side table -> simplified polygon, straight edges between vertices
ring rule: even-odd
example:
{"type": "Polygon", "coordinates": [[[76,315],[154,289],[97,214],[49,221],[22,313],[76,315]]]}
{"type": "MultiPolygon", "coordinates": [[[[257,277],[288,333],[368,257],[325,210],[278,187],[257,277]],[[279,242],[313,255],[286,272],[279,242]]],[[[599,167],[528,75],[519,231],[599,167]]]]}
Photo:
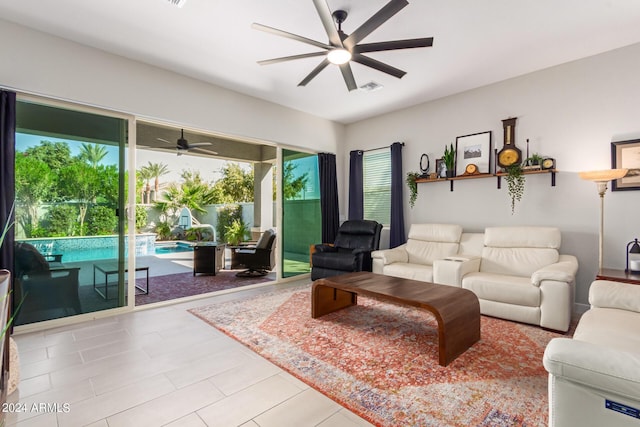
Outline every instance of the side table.
{"type": "Polygon", "coordinates": [[[596,276],[596,280],[607,280],[626,283],[637,285],[640,285],[640,273],[627,272],[624,270],[611,269],[607,268],[603,268],[598,272],[596,276]]]}

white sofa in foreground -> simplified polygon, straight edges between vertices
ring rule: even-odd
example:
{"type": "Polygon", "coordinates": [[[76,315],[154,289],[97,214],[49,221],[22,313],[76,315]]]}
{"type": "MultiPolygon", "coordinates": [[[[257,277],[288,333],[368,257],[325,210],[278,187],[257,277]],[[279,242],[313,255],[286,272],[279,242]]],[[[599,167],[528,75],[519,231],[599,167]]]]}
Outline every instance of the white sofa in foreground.
{"type": "Polygon", "coordinates": [[[407,243],[396,248],[372,252],[373,272],[393,276],[466,288],[478,295],[482,314],[536,325],[564,332],[568,331],[574,300],[575,276],[578,266],[577,260],[573,255],[560,255],[561,233],[556,227],[490,227],[485,229],[485,233],[463,233],[460,226],[448,224],[412,224],[407,243]]]}
{"type": "Polygon", "coordinates": [[[551,340],[545,351],[543,362],[549,374],[549,404],[550,412],[549,423],[550,427],[597,426],[640,426],[640,286],[617,282],[599,280],[592,283],[589,293],[590,308],[581,318],[572,339],[558,338],[551,340]]]}

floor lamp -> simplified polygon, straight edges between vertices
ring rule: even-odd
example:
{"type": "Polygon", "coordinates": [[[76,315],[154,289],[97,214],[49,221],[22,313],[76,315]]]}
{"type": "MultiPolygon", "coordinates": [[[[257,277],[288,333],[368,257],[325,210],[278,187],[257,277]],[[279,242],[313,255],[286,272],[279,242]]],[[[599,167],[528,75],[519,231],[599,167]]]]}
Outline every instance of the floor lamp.
{"type": "Polygon", "coordinates": [[[628,171],[628,169],[610,169],[606,170],[578,172],[581,179],[593,181],[597,184],[597,188],[600,198],[600,216],[599,239],[599,264],[598,262],[599,271],[602,270],[603,264],[603,240],[604,218],[604,196],[606,192],[608,182],[614,180],[624,177],[628,171]]]}

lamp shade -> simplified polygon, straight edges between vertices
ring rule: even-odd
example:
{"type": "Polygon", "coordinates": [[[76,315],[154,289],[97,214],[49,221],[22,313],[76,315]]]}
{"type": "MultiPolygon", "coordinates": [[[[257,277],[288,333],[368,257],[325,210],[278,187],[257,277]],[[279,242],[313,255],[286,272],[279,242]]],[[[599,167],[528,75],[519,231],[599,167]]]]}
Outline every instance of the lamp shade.
{"type": "Polygon", "coordinates": [[[601,170],[578,172],[581,179],[588,180],[598,182],[610,181],[624,177],[627,173],[629,169],[609,169],[605,170],[601,170]]]}
{"type": "Polygon", "coordinates": [[[627,244],[627,259],[626,272],[640,272],[640,244],[637,238],[627,244]]]}

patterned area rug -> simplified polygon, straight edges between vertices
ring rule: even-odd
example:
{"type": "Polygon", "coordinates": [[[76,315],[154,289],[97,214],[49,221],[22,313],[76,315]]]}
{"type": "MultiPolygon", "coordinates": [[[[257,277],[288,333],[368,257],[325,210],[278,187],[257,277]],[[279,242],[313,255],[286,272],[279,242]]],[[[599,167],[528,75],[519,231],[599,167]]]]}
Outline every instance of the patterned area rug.
{"type": "MultiPolygon", "coordinates": [[[[221,271],[213,275],[199,275],[195,276],[191,273],[182,273],[159,276],[149,278],[149,295],[139,294],[136,295],[136,305],[141,305],[178,298],[240,287],[254,284],[267,282],[272,280],[266,277],[236,277],[236,271],[221,271]]],[[[144,279],[138,278],[136,281],[138,285],[144,288],[144,279]]]]}
{"type": "Polygon", "coordinates": [[[445,368],[438,364],[436,319],[430,313],[418,309],[394,305],[363,297],[358,297],[358,305],[315,319],[310,316],[310,287],[274,292],[252,298],[191,309],[192,313],[250,348],[355,413],[380,426],[546,426],[548,417],[547,374],[542,365],[542,355],[549,340],[560,335],[535,327],[483,316],[481,323],[481,340],[445,368]]]}

